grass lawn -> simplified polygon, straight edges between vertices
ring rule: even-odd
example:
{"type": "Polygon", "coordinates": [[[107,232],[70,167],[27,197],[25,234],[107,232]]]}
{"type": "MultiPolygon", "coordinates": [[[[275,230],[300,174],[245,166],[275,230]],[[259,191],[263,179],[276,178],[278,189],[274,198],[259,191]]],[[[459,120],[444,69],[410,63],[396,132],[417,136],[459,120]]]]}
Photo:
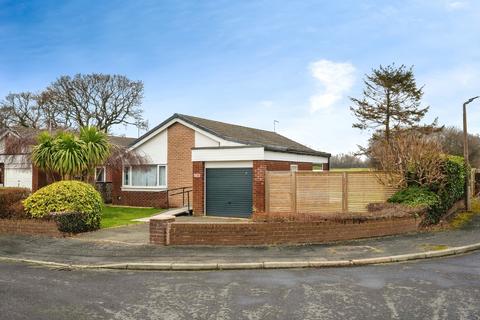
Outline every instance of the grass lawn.
{"type": "Polygon", "coordinates": [[[147,217],[166,211],[163,209],[149,208],[127,207],[119,206],[105,205],[102,213],[101,228],[107,228],[125,225],[139,223],[131,220],[134,219],[147,217]]]}

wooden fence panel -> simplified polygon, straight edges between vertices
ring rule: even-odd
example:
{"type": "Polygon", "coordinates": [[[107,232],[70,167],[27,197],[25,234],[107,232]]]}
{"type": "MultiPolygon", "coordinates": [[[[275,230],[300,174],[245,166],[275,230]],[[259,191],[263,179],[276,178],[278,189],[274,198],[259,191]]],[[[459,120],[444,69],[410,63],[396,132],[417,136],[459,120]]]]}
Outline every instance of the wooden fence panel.
{"type": "Polygon", "coordinates": [[[296,204],[298,213],[335,213],[342,212],[342,173],[322,173],[318,172],[308,173],[298,172],[296,179],[296,192],[297,202],[296,204]]]}
{"type": "Polygon", "coordinates": [[[293,178],[293,174],[289,172],[267,172],[268,177],[266,179],[266,188],[269,188],[266,191],[266,206],[269,212],[282,213],[289,213],[293,212],[292,203],[293,199],[292,194],[291,181],[293,178]]]}
{"type": "Polygon", "coordinates": [[[367,212],[368,203],[384,202],[395,192],[395,188],[387,187],[380,183],[379,178],[384,173],[374,172],[319,172],[301,171],[299,172],[267,172],[265,197],[267,212],[274,213],[309,214],[322,214],[329,213],[336,214],[340,213],[367,212]]]}
{"type": "Polygon", "coordinates": [[[382,173],[364,172],[360,172],[356,173],[348,173],[347,195],[348,199],[348,212],[367,212],[367,205],[370,203],[374,203],[385,202],[396,191],[394,188],[385,186],[379,182],[380,175],[386,176],[382,173]]]}

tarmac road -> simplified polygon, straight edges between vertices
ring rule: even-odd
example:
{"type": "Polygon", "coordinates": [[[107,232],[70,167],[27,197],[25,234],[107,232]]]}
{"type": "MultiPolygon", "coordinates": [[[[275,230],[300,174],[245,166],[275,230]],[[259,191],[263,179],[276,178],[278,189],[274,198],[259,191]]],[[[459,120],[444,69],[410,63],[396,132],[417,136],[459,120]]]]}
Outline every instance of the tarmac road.
{"type": "Polygon", "coordinates": [[[28,265],[4,263],[0,264],[0,319],[337,319],[480,319],[480,252],[467,255],[405,263],[348,268],[191,272],[103,271],[83,270],[71,271],[50,269],[28,265]]]}

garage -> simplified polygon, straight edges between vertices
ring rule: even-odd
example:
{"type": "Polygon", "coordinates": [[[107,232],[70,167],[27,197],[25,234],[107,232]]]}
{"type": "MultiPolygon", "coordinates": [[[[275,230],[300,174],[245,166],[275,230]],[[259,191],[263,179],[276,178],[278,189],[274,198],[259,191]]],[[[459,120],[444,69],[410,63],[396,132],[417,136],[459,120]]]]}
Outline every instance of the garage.
{"type": "Polygon", "coordinates": [[[252,168],[206,168],[206,175],[205,187],[206,195],[206,214],[211,216],[238,217],[247,218],[251,216],[252,210],[252,168]]]}

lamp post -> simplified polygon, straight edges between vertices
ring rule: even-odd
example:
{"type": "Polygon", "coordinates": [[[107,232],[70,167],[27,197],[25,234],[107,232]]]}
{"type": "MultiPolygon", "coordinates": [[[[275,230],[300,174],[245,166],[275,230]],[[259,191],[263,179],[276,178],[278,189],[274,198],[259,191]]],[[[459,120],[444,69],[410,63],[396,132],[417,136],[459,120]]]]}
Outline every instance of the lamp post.
{"type": "MultiPolygon", "coordinates": [[[[466,168],[469,168],[469,162],[468,143],[467,120],[467,114],[466,109],[467,105],[474,101],[476,99],[480,98],[480,96],[476,96],[469,99],[463,103],[463,137],[464,141],[463,145],[464,149],[464,159],[466,168]]],[[[471,195],[470,184],[471,172],[467,172],[465,184],[465,206],[467,211],[471,211],[471,198],[470,200],[471,195]]]]}

